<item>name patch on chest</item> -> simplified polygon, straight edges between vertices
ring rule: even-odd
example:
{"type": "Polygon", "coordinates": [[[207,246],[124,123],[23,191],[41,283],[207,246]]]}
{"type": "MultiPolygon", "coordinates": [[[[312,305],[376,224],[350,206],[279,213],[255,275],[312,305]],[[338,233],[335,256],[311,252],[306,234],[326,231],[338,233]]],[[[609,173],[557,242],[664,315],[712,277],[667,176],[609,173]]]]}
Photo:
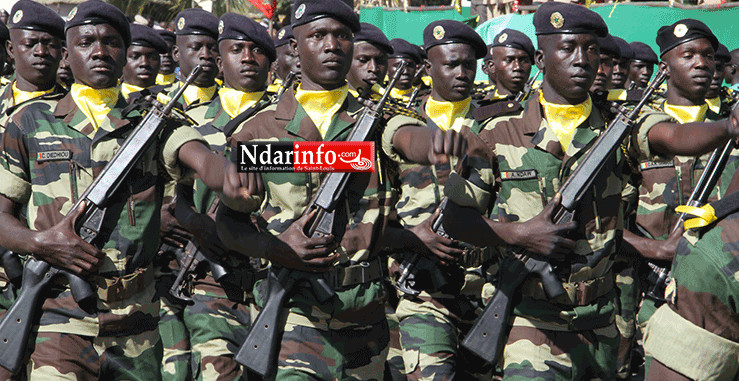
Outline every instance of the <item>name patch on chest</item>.
{"type": "Polygon", "coordinates": [[[641,170],[653,169],[658,168],[666,168],[673,167],[673,164],[674,165],[672,161],[664,162],[646,161],[647,162],[642,162],[639,166],[641,170]]]}
{"type": "Polygon", "coordinates": [[[505,171],[501,171],[501,180],[520,180],[537,179],[537,171],[533,169],[529,170],[525,170],[505,171]]]}
{"type": "Polygon", "coordinates": [[[70,160],[72,157],[72,152],[69,150],[59,150],[57,151],[50,151],[38,152],[36,160],[37,162],[56,161],[61,161],[70,160]]]}

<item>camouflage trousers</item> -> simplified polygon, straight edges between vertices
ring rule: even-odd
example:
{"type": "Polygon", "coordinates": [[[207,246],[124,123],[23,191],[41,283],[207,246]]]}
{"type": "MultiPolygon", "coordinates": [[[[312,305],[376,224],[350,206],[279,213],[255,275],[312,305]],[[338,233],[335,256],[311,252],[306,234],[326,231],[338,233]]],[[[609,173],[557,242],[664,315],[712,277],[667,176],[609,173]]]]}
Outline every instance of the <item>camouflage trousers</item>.
{"type": "Polygon", "coordinates": [[[368,326],[355,326],[327,331],[311,327],[287,323],[282,337],[276,373],[269,379],[282,381],[301,380],[382,380],[388,349],[389,337],[387,320],[368,326]]]}
{"type": "MultiPolygon", "coordinates": [[[[639,311],[637,316],[637,320],[639,328],[643,334],[649,320],[655,312],[663,303],[647,297],[644,297],[640,306],[639,311]]],[[[644,358],[644,374],[648,374],[653,357],[645,353],[644,358]]]]}
{"type": "Polygon", "coordinates": [[[640,295],[639,284],[636,274],[636,270],[634,266],[624,261],[618,261],[614,264],[615,284],[618,297],[618,309],[616,315],[616,324],[619,334],[619,344],[617,362],[617,378],[622,379],[628,379],[631,375],[631,357],[636,339],[636,316],[638,308],[640,295]]]}
{"type": "MultiPolygon", "coordinates": [[[[0,317],[1,319],[15,300],[19,291],[7,278],[4,271],[0,267],[0,317]]],[[[0,380],[22,379],[25,377],[21,374],[14,376],[9,371],[2,367],[0,367],[0,380]]],[[[22,371],[18,372],[22,374],[22,371]]]]}
{"type": "Polygon", "coordinates": [[[511,328],[503,354],[503,380],[581,380],[598,378],[608,380],[616,378],[616,363],[619,341],[619,334],[615,322],[605,327],[586,331],[553,331],[527,326],[515,326],[511,328]]]}
{"type": "Polygon", "coordinates": [[[184,321],[184,315],[185,304],[171,296],[169,291],[176,277],[175,271],[178,266],[175,260],[165,254],[157,259],[155,265],[156,295],[160,300],[160,320],[158,326],[163,348],[162,362],[160,367],[162,379],[166,381],[185,381],[191,379],[191,356],[189,336],[184,321]]]}
{"type": "MultiPolygon", "coordinates": [[[[400,344],[400,327],[398,319],[394,311],[386,309],[386,314],[390,336],[389,347],[386,365],[385,380],[400,381],[406,380],[405,371],[402,354],[402,348],[400,344]]],[[[390,306],[386,306],[386,308],[391,308],[390,306]]]]}
{"type": "Polygon", "coordinates": [[[49,332],[39,332],[36,338],[33,352],[27,365],[28,380],[35,380],[161,380],[160,361],[162,348],[158,331],[155,329],[135,335],[116,337],[91,337],[72,334],[49,332]]]}

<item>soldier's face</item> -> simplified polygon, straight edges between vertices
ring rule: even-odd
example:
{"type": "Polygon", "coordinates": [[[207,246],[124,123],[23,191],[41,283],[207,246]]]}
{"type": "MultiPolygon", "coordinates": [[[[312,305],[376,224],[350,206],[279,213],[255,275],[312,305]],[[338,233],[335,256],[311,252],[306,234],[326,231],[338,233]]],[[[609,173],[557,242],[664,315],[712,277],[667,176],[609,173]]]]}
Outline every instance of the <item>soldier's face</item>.
{"type": "Polygon", "coordinates": [[[388,61],[388,69],[387,74],[388,78],[392,79],[394,77],[397,70],[398,64],[402,61],[406,62],[406,66],[404,72],[396,83],[395,87],[401,90],[407,90],[413,86],[413,80],[417,72],[417,65],[415,61],[409,58],[403,58],[397,57],[395,58],[390,58],[388,61]]]}
{"type": "Polygon", "coordinates": [[[276,66],[276,71],[279,78],[284,80],[291,71],[300,76],[300,60],[297,52],[293,50],[289,43],[276,48],[277,55],[276,66]]]}
{"type": "Polygon", "coordinates": [[[302,78],[302,88],[309,90],[331,89],[343,86],[346,80],[346,76],[351,66],[353,51],[352,31],[348,26],[333,18],[325,17],[300,26],[293,29],[296,41],[292,43],[300,58],[302,78]]]}
{"type": "Polygon", "coordinates": [[[388,59],[386,54],[372,44],[365,42],[358,42],[354,47],[352,64],[346,80],[356,89],[364,88],[378,83],[383,80],[388,70],[388,59]]]}
{"type": "Polygon", "coordinates": [[[494,61],[492,60],[486,60],[488,61],[484,61],[482,65],[482,69],[483,73],[487,74],[488,78],[488,83],[491,84],[495,84],[496,80],[495,67],[494,61]]]}
{"type": "Polygon", "coordinates": [[[600,54],[600,64],[594,81],[591,87],[590,91],[605,91],[609,88],[612,76],[613,68],[613,60],[612,56],[605,54],[600,54]]]}
{"type": "Polygon", "coordinates": [[[176,62],[178,62],[181,70],[183,80],[188,77],[194,68],[199,64],[202,66],[203,70],[194,80],[194,85],[202,87],[209,87],[215,84],[214,80],[218,74],[216,59],[218,55],[218,45],[215,39],[209,36],[201,35],[178,35],[176,38],[176,45],[173,49],[173,56],[176,62]]]}
{"type": "Polygon", "coordinates": [[[725,73],[725,68],[728,62],[722,59],[715,59],[715,69],[709,89],[706,94],[706,98],[714,98],[719,96],[721,87],[723,84],[725,73]]]}
{"type": "Polygon", "coordinates": [[[713,48],[708,39],[702,38],[681,44],[667,52],[663,56],[663,60],[666,64],[669,71],[668,86],[668,98],[674,96],[690,100],[695,104],[702,104],[711,83],[713,74],[715,69],[714,54],[713,48]]]}
{"type": "Polygon", "coordinates": [[[539,49],[536,53],[535,61],[540,70],[544,71],[543,90],[547,101],[562,104],[578,104],[587,99],[589,89],[593,82],[600,63],[600,55],[598,42],[596,36],[592,34],[555,34],[539,36],[539,49]]]}
{"type": "Polygon", "coordinates": [[[515,94],[523,90],[531,72],[532,62],[528,53],[522,50],[510,47],[500,46],[495,46],[494,51],[493,58],[496,82],[499,93],[503,93],[506,89],[508,94],[515,94]]]}
{"type": "Polygon", "coordinates": [[[458,101],[463,100],[470,96],[476,71],[476,66],[477,62],[474,50],[471,45],[460,43],[454,43],[434,46],[427,51],[426,69],[432,79],[433,84],[432,91],[432,96],[435,100],[442,101],[458,101]]]}
{"type": "Polygon", "coordinates": [[[160,67],[160,54],[153,48],[143,46],[131,45],[127,51],[127,60],[123,72],[125,82],[137,86],[146,88],[154,85],[156,81],[156,77],[160,67]]]}
{"type": "Polygon", "coordinates": [[[256,92],[264,89],[266,85],[271,63],[264,49],[252,41],[236,40],[227,39],[220,42],[219,45],[220,56],[217,61],[224,75],[224,81],[228,87],[247,92],[256,92]]]}
{"type": "Polygon", "coordinates": [[[654,65],[650,63],[639,60],[632,60],[629,65],[628,82],[634,82],[638,88],[646,88],[649,82],[654,71],[654,65]]]}
{"type": "Polygon", "coordinates": [[[67,56],[69,52],[64,51],[62,55],[56,75],[58,83],[62,84],[67,87],[68,87],[74,82],[74,78],[69,65],[67,56]]]}
{"type": "Polygon", "coordinates": [[[172,48],[174,47],[168,45],[169,51],[165,54],[160,54],[160,65],[159,72],[163,74],[170,74],[174,72],[176,65],[172,53],[172,48]]]}
{"type": "Polygon", "coordinates": [[[8,51],[15,63],[16,79],[18,88],[26,90],[37,89],[48,89],[53,87],[56,77],[56,73],[62,56],[62,44],[60,39],[46,32],[21,29],[10,29],[10,40],[8,44],[8,51]]]}
{"type": "Polygon", "coordinates": [[[126,61],[126,48],[122,37],[116,29],[106,23],[96,25],[83,25],[71,28],[66,33],[69,65],[76,82],[98,89],[107,88],[115,86],[122,73],[123,67],[126,61]]]}
{"type": "Polygon", "coordinates": [[[619,89],[625,87],[626,80],[627,78],[629,61],[625,59],[613,58],[613,66],[611,80],[611,88],[619,89]]]}

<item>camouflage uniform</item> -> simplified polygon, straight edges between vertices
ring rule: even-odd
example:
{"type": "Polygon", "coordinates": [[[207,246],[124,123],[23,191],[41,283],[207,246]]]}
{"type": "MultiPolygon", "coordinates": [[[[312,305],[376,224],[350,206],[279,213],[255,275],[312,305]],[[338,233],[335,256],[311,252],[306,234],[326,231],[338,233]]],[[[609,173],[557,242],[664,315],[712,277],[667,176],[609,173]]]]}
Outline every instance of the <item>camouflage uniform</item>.
{"type": "MultiPolygon", "coordinates": [[[[178,179],[188,174],[179,167],[176,152],[184,143],[202,138],[189,127],[177,127],[166,134],[146,152],[109,206],[108,212],[119,211],[119,216],[107,216],[103,223],[100,247],[106,255],[97,273],[90,278],[97,287],[96,312],[90,313],[81,309],[73,299],[68,286],[61,280],[56,283],[43,303],[34,350],[27,367],[29,379],[47,379],[72,374],[76,377],[86,378],[91,376],[109,379],[160,379],[158,368],[161,348],[157,327],[159,303],[154,297],[154,280],[151,262],[157,248],[159,228],[159,215],[164,177],[178,179]]],[[[13,116],[2,139],[4,158],[0,176],[0,193],[24,207],[30,229],[47,230],[60,221],[116,151],[139,117],[136,112],[121,116],[121,111],[127,104],[121,96],[96,131],[69,94],[60,100],[55,107],[40,102],[29,105],[13,116]],[[56,157],[48,161],[43,158],[44,152],[54,152],[56,157]]]]}
{"type": "MultiPolygon", "coordinates": [[[[558,273],[566,294],[551,300],[547,298],[538,277],[528,277],[520,287],[521,299],[514,304],[512,325],[502,357],[504,378],[578,379],[595,377],[609,379],[615,377],[618,334],[615,324],[616,295],[611,267],[623,226],[622,193],[626,179],[624,173],[625,157],[622,150],[605,164],[604,175],[597,178],[579,203],[575,219],[578,228],[570,234],[578,243],[572,254],[576,261],[558,264],[558,273]]],[[[470,178],[465,181],[453,173],[444,192],[458,205],[473,207],[482,212],[492,209],[490,218],[504,222],[522,222],[537,216],[556,193],[589,148],[606,127],[601,111],[594,105],[590,117],[577,128],[566,155],[557,137],[549,127],[537,97],[533,97],[526,103],[524,111],[516,115],[497,118],[486,123],[479,135],[493,153],[485,160],[474,160],[470,178]]],[[[640,120],[631,139],[631,154],[638,157],[651,155],[646,137],[650,127],[664,119],[652,117],[640,120]]],[[[513,248],[501,247],[504,257],[503,271],[513,248]]]]}
{"type": "MultiPolygon", "coordinates": [[[[403,293],[395,314],[400,323],[400,340],[405,371],[410,380],[450,380],[456,377],[471,378],[489,372],[479,363],[469,362],[472,358],[458,353],[459,339],[465,334],[479,314],[478,303],[485,280],[482,276],[481,267],[485,267],[494,259],[491,252],[478,249],[465,256],[464,263],[452,271],[442,270],[432,258],[423,257],[417,262],[415,276],[417,289],[422,292],[416,296],[403,293]],[[423,279],[431,279],[434,272],[439,272],[448,283],[444,286],[423,283],[423,279]]],[[[457,158],[451,157],[451,163],[437,166],[425,166],[406,161],[391,147],[395,130],[386,129],[383,135],[383,151],[397,164],[401,195],[396,205],[398,219],[405,230],[414,227],[431,217],[441,201],[444,189],[452,166],[457,165],[457,158]]],[[[498,113],[521,109],[517,103],[510,101],[493,104],[478,110],[472,105],[464,118],[459,132],[466,137],[479,131],[481,127],[475,118],[476,112],[484,119],[498,113]]],[[[417,111],[429,124],[429,128],[439,129],[425,112],[428,95],[422,101],[417,111]]],[[[400,260],[410,260],[414,253],[407,252],[398,254],[400,260]]],[[[468,140],[475,143],[480,140],[468,140]]]]}
{"type": "MultiPolygon", "coordinates": [[[[350,282],[344,286],[335,288],[336,296],[324,303],[318,302],[310,287],[301,281],[285,303],[289,308],[286,318],[275,379],[336,379],[353,380],[382,379],[389,338],[384,305],[387,296],[382,279],[382,266],[378,256],[378,243],[390,212],[391,192],[385,181],[384,169],[380,168],[377,172],[352,174],[346,189],[349,222],[341,239],[341,264],[336,266],[336,271],[345,274],[367,268],[364,283],[350,282]]],[[[271,105],[240,126],[229,140],[233,147],[240,141],[332,141],[345,140],[363,107],[350,94],[333,119],[324,140],[313,122],[296,99],[292,89],[287,89],[279,103],[271,105]]],[[[320,173],[261,173],[266,189],[266,198],[261,210],[262,228],[274,235],[280,234],[301,216],[319,185],[321,178],[320,173]]],[[[264,306],[266,282],[259,281],[254,288],[255,301],[260,308],[264,306]]],[[[417,123],[406,117],[398,116],[388,120],[388,125],[417,123]]],[[[252,212],[256,206],[241,211],[252,212]]]]}
{"type": "Polygon", "coordinates": [[[652,362],[648,375],[649,379],[674,379],[678,380],[699,379],[732,380],[739,374],[739,312],[737,308],[739,297],[739,212],[735,212],[698,232],[688,231],[678,245],[672,268],[674,291],[667,304],[661,306],[650,320],[646,328],[644,349],[657,360],[652,362]]]}

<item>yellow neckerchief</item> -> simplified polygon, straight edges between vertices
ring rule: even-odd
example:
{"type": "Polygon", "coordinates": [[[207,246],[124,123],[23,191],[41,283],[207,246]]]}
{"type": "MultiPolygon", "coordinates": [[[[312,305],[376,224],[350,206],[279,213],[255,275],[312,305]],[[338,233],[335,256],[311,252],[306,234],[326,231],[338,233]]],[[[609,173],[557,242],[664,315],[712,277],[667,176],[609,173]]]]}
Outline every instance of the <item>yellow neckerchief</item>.
{"type": "Polygon", "coordinates": [[[678,120],[681,124],[695,122],[701,122],[705,120],[705,115],[708,109],[708,104],[705,103],[697,106],[682,106],[672,105],[665,102],[663,108],[664,112],[678,120]]]}
{"type": "Polygon", "coordinates": [[[218,86],[223,86],[223,80],[219,79],[220,78],[215,78],[214,80],[218,86]]]}
{"type": "Polygon", "coordinates": [[[404,90],[399,89],[395,87],[391,89],[390,96],[397,99],[409,99],[410,96],[415,89],[415,87],[412,87],[408,89],[404,90]]]}
{"type": "Polygon", "coordinates": [[[121,85],[121,93],[126,100],[128,100],[130,94],[144,90],[144,88],[124,82],[122,82],[121,85]]]}
{"type": "Polygon", "coordinates": [[[168,85],[174,83],[176,80],[176,74],[174,73],[166,74],[158,73],[156,79],[156,84],[159,85],[168,85]]]}
{"type": "Polygon", "coordinates": [[[73,99],[81,111],[85,114],[87,118],[92,124],[95,130],[98,128],[117,101],[120,92],[120,88],[114,87],[103,89],[96,89],[77,83],[73,83],[70,91],[73,99]]]}
{"type": "Polygon", "coordinates": [[[277,93],[279,90],[282,84],[282,80],[278,78],[276,78],[272,84],[268,85],[267,91],[273,93],[277,93]]]}
{"type": "Polygon", "coordinates": [[[495,100],[502,99],[509,97],[509,95],[503,95],[498,92],[497,87],[494,91],[493,96],[492,94],[491,99],[495,100]]]}
{"type": "Polygon", "coordinates": [[[356,98],[359,98],[359,94],[356,90],[349,88],[348,91],[350,94],[356,98]]]}
{"type": "Polygon", "coordinates": [[[239,115],[257,102],[264,95],[264,91],[256,92],[245,92],[231,88],[222,87],[219,91],[220,102],[223,108],[232,119],[239,115]]]}
{"type": "Polygon", "coordinates": [[[717,114],[719,114],[721,107],[721,100],[720,96],[718,96],[714,98],[706,99],[706,103],[711,111],[717,114]]]}
{"type": "Polygon", "coordinates": [[[53,88],[48,90],[34,91],[25,91],[18,89],[14,81],[12,85],[12,90],[14,102],[14,105],[17,105],[28,100],[33,99],[52,92],[53,88]]]}
{"type": "Polygon", "coordinates": [[[587,120],[592,110],[592,102],[589,96],[585,101],[577,105],[565,105],[550,103],[545,100],[543,95],[543,91],[539,91],[539,101],[543,108],[545,113],[545,117],[550,127],[557,137],[565,153],[571,142],[575,132],[578,126],[587,120]]]}
{"type": "Polygon", "coordinates": [[[186,106],[197,102],[199,103],[208,101],[212,99],[215,94],[218,85],[215,84],[209,87],[202,88],[192,84],[185,89],[183,96],[186,106]]]}
{"type": "Polygon", "coordinates": [[[624,89],[609,89],[607,95],[607,100],[612,101],[618,100],[625,101],[627,97],[627,91],[624,89]]]}
{"type": "Polygon", "coordinates": [[[433,82],[431,77],[429,76],[425,76],[421,78],[422,82],[426,84],[429,88],[433,87],[432,84],[433,82]]]}
{"type": "Polygon", "coordinates": [[[432,98],[434,97],[429,97],[425,107],[426,113],[435,124],[444,131],[452,129],[459,133],[463,120],[462,118],[468,113],[471,102],[471,98],[467,98],[463,100],[454,102],[444,101],[437,101],[432,98]]]}
{"type": "Polygon", "coordinates": [[[295,97],[304,109],[316,126],[322,137],[325,137],[334,115],[337,113],[348,95],[348,83],[342,87],[332,90],[303,90],[301,84],[295,93],[295,97]]]}

